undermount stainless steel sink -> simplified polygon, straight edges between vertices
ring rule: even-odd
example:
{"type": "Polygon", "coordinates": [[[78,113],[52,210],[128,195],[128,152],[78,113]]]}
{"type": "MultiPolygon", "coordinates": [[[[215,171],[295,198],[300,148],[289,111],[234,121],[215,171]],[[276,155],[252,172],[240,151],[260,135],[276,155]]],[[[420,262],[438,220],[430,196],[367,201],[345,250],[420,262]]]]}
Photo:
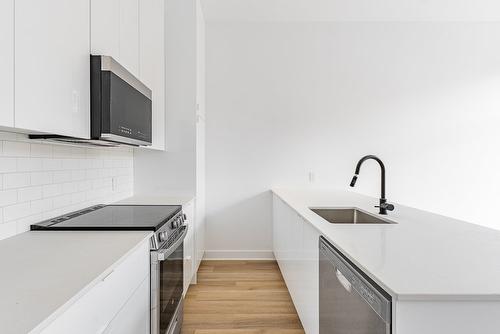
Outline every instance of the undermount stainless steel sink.
{"type": "Polygon", "coordinates": [[[309,208],[315,213],[329,222],[335,224],[396,224],[396,223],[376,216],[356,208],[309,208]]]}

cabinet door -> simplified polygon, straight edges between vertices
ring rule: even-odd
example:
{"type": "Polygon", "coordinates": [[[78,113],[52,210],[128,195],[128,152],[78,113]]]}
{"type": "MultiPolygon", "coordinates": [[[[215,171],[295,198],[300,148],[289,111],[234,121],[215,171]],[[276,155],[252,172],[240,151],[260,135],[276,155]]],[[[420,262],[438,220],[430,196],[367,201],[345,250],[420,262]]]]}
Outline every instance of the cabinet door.
{"type": "Polygon", "coordinates": [[[119,26],[120,32],[119,39],[120,53],[118,62],[134,75],[139,78],[139,0],[120,0],[119,13],[119,26]]]}
{"type": "Polygon", "coordinates": [[[318,244],[320,234],[312,225],[297,214],[295,210],[282,201],[275,195],[273,195],[273,249],[274,253],[298,314],[305,329],[306,333],[317,334],[319,318],[318,299],[319,288],[318,285],[319,276],[318,269],[318,244]]]}
{"type": "Polygon", "coordinates": [[[319,333],[319,259],[318,246],[320,234],[308,221],[302,221],[302,247],[300,251],[300,264],[298,286],[299,295],[296,307],[298,311],[300,318],[306,333],[315,334],[319,333]]]}
{"type": "Polygon", "coordinates": [[[120,51],[120,0],[91,0],[91,53],[95,55],[105,55],[110,56],[119,61],[120,51]]]}
{"type": "Polygon", "coordinates": [[[150,334],[150,281],[148,276],[141,284],[124,306],[114,318],[104,332],[106,334],[150,334]]]}
{"type": "Polygon", "coordinates": [[[14,0],[2,0],[0,3],[0,45],[2,45],[2,52],[0,52],[0,126],[13,127],[14,125],[14,0]]]}
{"type": "Polygon", "coordinates": [[[89,38],[90,4],[88,0],[15,0],[15,127],[32,131],[89,138],[90,115],[89,110],[90,93],[89,70],[89,38]]]}
{"type": "Polygon", "coordinates": [[[165,9],[163,0],[140,0],[139,16],[139,26],[140,42],[139,47],[140,79],[144,83],[152,90],[152,144],[149,148],[161,150],[165,150],[165,49],[164,23],[165,9]]]}

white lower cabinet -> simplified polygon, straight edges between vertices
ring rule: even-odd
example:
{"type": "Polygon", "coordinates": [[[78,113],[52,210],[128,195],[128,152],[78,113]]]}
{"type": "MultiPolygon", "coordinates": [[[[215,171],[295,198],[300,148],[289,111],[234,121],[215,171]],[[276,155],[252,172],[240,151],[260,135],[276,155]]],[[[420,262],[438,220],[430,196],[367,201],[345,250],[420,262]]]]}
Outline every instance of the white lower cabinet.
{"type": "Polygon", "coordinates": [[[145,312],[143,311],[150,308],[150,281],[149,277],[146,277],[138,288],[106,329],[103,333],[110,334],[127,334],[150,333],[150,316],[149,312],[145,312]]]}
{"type": "Polygon", "coordinates": [[[183,291],[184,295],[185,295],[192,281],[193,277],[195,273],[195,266],[194,255],[195,257],[194,232],[195,225],[194,216],[194,201],[192,201],[183,206],[183,211],[186,216],[185,224],[188,225],[188,232],[184,240],[184,274],[183,291]]]}
{"type": "Polygon", "coordinates": [[[320,234],[315,228],[301,218],[294,210],[275,195],[273,195],[273,250],[283,276],[303,326],[306,333],[311,334],[317,334],[319,331],[319,294],[318,245],[320,234]]]}
{"type": "Polygon", "coordinates": [[[150,318],[149,292],[150,262],[149,240],[145,240],[140,246],[112,271],[80,298],[41,332],[47,334],[65,334],[69,333],[76,334],[101,333],[122,333],[147,334],[149,327],[145,327],[145,320],[150,318]],[[130,328],[144,328],[146,331],[119,331],[118,319],[126,319],[130,328]]]}

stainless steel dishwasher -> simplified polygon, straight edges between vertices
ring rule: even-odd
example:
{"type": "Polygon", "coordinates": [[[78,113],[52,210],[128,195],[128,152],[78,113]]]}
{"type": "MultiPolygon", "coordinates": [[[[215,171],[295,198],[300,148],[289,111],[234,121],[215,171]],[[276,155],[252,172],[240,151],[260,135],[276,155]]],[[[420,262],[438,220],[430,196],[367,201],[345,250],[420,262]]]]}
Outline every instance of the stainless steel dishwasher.
{"type": "Polygon", "coordinates": [[[324,238],[320,236],[319,247],[319,310],[320,334],[391,334],[391,297],[375,283],[352,264],[324,238]]]}

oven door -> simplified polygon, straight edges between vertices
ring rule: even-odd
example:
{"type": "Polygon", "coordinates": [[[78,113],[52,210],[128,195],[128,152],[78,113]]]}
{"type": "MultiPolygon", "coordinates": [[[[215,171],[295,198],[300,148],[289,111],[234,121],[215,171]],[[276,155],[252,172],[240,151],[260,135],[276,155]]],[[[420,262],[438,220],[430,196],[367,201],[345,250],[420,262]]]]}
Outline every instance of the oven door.
{"type": "Polygon", "coordinates": [[[182,307],[183,303],[182,299],[183,289],[183,241],[187,232],[187,226],[183,226],[183,231],[172,245],[165,249],[161,249],[151,252],[151,334],[175,334],[180,333],[182,322],[182,307]]]}

